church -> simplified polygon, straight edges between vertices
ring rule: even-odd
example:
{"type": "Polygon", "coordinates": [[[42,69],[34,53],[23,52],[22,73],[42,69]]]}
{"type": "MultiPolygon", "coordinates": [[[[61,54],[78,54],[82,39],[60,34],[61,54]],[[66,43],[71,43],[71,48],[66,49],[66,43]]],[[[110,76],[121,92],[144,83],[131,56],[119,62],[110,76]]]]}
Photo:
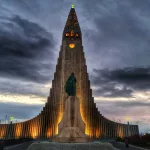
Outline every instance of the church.
{"type": "Polygon", "coordinates": [[[62,43],[60,49],[59,56],[57,60],[56,70],[54,74],[54,78],[52,81],[52,87],[48,96],[47,101],[42,111],[36,116],[30,120],[24,122],[16,123],[4,124],[0,124],[0,139],[26,138],[43,139],[49,139],[55,136],[58,132],[58,125],[61,121],[63,116],[64,110],[64,103],[67,97],[64,88],[66,81],[73,71],[77,79],[76,90],[76,96],[78,97],[80,104],[80,111],[82,119],[85,124],[85,132],[91,139],[96,138],[107,138],[124,137],[139,134],[139,130],[138,125],[121,124],[108,119],[102,115],[96,106],[90,85],[89,76],[87,72],[87,68],[85,56],[83,49],[82,40],[82,34],[77,17],[74,6],[72,6],[65,25],[62,36],[62,43]]]}

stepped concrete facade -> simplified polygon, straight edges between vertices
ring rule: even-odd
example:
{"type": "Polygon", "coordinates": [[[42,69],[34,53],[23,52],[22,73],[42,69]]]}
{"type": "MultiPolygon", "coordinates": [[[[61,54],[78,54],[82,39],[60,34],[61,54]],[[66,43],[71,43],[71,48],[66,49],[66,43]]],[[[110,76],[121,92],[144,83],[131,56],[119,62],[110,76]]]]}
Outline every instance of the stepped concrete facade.
{"type": "Polygon", "coordinates": [[[138,125],[130,125],[114,122],[108,119],[102,115],[96,106],[94,102],[94,98],[92,95],[92,90],[90,86],[89,76],[87,72],[87,66],[82,44],[82,35],[76,13],[74,8],[71,8],[63,33],[62,38],[62,45],[61,45],[56,67],[56,71],[54,74],[54,78],[52,81],[52,88],[50,89],[50,93],[47,99],[45,106],[41,112],[35,117],[30,120],[24,122],[9,124],[0,124],[0,138],[4,139],[17,138],[23,137],[26,138],[32,137],[38,139],[48,139],[54,137],[58,132],[58,125],[62,119],[64,111],[65,101],[68,98],[64,90],[64,86],[67,79],[73,71],[74,72],[77,80],[76,90],[77,94],[76,95],[79,100],[80,104],[80,111],[82,119],[85,124],[85,134],[89,135],[90,138],[105,138],[103,137],[113,138],[118,136],[123,137],[130,135],[140,134],[139,133],[138,125]]]}

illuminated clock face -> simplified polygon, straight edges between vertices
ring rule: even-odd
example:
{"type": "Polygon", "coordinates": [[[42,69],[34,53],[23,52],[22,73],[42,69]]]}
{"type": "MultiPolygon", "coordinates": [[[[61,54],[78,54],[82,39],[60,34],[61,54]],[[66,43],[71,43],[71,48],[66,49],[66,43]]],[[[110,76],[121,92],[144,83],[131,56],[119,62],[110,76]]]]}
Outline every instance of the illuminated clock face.
{"type": "Polygon", "coordinates": [[[71,43],[69,45],[70,48],[74,48],[75,46],[75,44],[71,43]]]}

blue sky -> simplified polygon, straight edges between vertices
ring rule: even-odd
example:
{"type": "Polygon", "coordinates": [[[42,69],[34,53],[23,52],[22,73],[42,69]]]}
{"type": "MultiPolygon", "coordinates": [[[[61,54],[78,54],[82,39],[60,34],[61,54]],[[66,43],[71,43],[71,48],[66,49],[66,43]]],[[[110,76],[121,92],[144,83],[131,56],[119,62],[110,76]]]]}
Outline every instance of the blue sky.
{"type": "Polygon", "coordinates": [[[110,119],[118,121],[125,122],[125,117],[130,116],[131,123],[139,125],[141,132],[150,131],[150,20],[149,16],[150,12],[149,8],[150,4],[150,0],[127,0],[123,1],[117,0],[76,0],[72,1],[68,0],[10,0],[0,0],[0,119],[3,121],[6,115],[15,117],[19,121],[30,119],[39,113],[46,102],[54,72],[61,43],[62,33],[73,1],[83,36],[83,44],[91,85],[97,106],[101,113],[110,119]]]}

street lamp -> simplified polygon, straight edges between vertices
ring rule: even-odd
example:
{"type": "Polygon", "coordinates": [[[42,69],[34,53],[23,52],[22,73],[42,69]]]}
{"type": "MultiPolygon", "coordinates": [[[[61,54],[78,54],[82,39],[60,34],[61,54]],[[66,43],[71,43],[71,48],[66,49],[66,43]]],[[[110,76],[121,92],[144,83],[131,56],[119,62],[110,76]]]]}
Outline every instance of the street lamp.
{"type": "Polygon", "coordinates": [[[128,116],[126,116],[126,119],[128,127],[128,136],[132,135],[130,133],[130,127],[129,123],[130,117],[128,116]]]}

